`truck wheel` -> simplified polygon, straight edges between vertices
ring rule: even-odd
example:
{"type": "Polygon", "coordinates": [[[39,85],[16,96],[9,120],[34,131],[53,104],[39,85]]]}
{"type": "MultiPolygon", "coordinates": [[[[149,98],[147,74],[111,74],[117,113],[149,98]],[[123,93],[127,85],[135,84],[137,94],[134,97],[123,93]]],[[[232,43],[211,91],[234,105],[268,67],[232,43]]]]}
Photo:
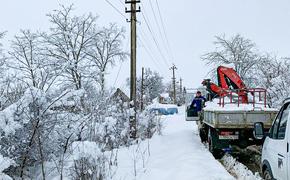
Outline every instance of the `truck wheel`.
{"type": "Polygon", "coordinates": [[[216,159],[219,159],[223,157],[224,153],[220,150],[215,148],[215,145],[213,139],[212,141],[213,137],[213,132],[211,131],[214,131],[210,128],[208,131],[208,146],[209,150],[213,155],[216,159]]]}
{"type": "Polygon", "coordinates": [[[202,143],[206,142],[207,140],[207,135],[205,129],[201,128],[199,131],[200,138],[202,143]]]}
{"type": "Polygon", "coordinates": [[[269,170],[267,167],[263,173],[263,178],[266,180],[270,180],[274,179],[272,174],[270,170],[269,170]]]}

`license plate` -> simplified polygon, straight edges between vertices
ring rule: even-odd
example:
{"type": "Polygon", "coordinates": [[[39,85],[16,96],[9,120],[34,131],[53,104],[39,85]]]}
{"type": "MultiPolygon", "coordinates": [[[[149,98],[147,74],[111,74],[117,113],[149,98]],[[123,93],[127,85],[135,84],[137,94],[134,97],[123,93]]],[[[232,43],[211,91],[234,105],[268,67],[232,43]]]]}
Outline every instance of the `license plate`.
{"type": "Polygon", "coordinates": [[[225,140],[229,139],[230,140],[234,140],[239,138],[238,135],[219,135],[219,139],[227,139],[225,140]]]}

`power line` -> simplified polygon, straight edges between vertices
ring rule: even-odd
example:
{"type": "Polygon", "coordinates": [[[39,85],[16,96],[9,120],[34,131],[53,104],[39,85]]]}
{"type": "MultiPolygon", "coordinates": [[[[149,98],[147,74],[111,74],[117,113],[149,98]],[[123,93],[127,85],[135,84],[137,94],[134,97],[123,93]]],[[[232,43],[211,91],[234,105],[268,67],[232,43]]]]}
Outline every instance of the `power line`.
{"type": "Polygon", "coordinates": [[[116,13],[117,12],[126,19],[127,19],[125,15],[123,14],[122,13],[119,9],[118,11],[118,7],[117,9],[111,2],[108,1],[110,0],[105,0],[114,10],[115,8],[116,13]]]}
{"type": "Polygon", "coordinates": [[[155,65],[159,70],[161,72],[165,75],[166,75],[166,74],[162,68],[159,67],[161,67],[159,63],[156,63],[159,61],[155,61],[157,60],[152,56],[152,52],[151,54],[150,51],[143,41],[139,35],[138,38],[138,39],[145,51],[148,55],[149,56],[151,57],[149,58],[155,65]]]}
{"type": "Polygon", "coordinates": [[[162,35],[161,29],[159,23],[159,22],[156,15],[154,8],[152,4],[152,0],[149,0],[150,6],[153,13],[154,19],[156,23],[158,30],[159,33],[164,46],[166,51],[167,51],[167,54],[170,55],[169,48],[168,50],[168,45],[167,45],[165,40],[164,39],[164,35],[162,35]]]}
{"type": "Polygon", "coordinates": [[[170,55],[171,53],[172,58],[174,58],[173,53],[172,55],[172,50],[169,42],[167,34],[165,30],[165,27],[163,19],[161,13],[159,5],[158,0],[156,0],[156,4],[157,6],[158,12],[162,27],[165,38],[166,39],[169,50],[170,53],[171,51],[170,55]]]}
{"type": "Polygon", "coordinates": [[[114,82],[113,87],[115,87],[117,80],[118,80],[121,69],[122,69],[123,61],[122,61],[120,66],[116,77],[114,82]]]}
{"type": "Polygon", "coordinates": [[[121,4],[122,5],[125,7],[125,5],[124,1],[120,0],[119,1],[121,4]]]}
{"type": "MultiPolygon", "coordinates": [[[[151,52],[155,52],[149,48],[150,46],[149,47],[147,42],[146,44],[147,41],[146,41],[148,38],[142,29],[140,27],[140,29],[139,33],[140,31],[139,35],[140,41],[142,36],[143,36],[142,40],[143,39],[142,41],[146,43],[142,43],[146,46],[145,47],[147,46],[148,48],[146,48],[151,50],[151,52]]],[[[151,53],[148,51],[150,56],[152,57],[153,56],[151,55],[156,53],[151,53]]],[[[162,61],[162,62],[166,64],[163,65],[167,66],[166,62],[162,61]]],[[[155,61],[158,62],[160,61],[155,61]]],[[[155,59],[154,57],[153,59],[155,59]]],[[[158,49],[157,50],[158,52],[158,49]]]]}
{"type": "Polygon", "coordinates": [[[169,64],[161,50],[161,49],[158,43],[152,30],[150,26],[144,13],[143,14],[144,9],[141,14],[142,14],[143,18],[148,29],[155,44],[158,50],[158,51],[162,57],[163,60],[168,67],[169,67],[169,64]]]}

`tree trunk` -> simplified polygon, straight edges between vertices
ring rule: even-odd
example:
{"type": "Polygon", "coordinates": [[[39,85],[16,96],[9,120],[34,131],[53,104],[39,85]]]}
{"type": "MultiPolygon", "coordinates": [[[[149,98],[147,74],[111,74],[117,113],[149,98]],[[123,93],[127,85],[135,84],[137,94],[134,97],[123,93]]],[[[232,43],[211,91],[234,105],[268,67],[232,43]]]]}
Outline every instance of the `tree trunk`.
{"type": "Polygon", "coordinates": [[[44,162],[44,158],[43,153],[42,146],[39,134],[38,135],[38,139],[39,151],[41,160],[41,164],[42,174],[43,180],[45,180],[45,173],[44,162]]]}

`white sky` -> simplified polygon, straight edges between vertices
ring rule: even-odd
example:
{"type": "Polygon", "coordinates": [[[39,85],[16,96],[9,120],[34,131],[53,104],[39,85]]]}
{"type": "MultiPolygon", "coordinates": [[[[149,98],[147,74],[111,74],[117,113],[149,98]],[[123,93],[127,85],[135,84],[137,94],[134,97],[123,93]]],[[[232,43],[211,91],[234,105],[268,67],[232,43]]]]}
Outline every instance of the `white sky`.
{"type": "MultiPolygon", "coordinates": [[[[201,81],[205,78],[209,70],[200,59],[201,55],[214,49],[212,42],[214,41],[214,36],[224,34],[229,37],[237,33],[239,33],[255,42],[261,51],[267,51],[283,57],[287,56],[290,57],[290,27],[289,23],[290,15],[290,0],[180,0],[176,1],[170,0],[158,0],[172,52],[174,59],[169,55],[163,45],[150,5],[149,0],[141,0],[143,6],[141,10],[145,13],[164,55],[167,57],[168,64],[175,63],[178,68],[177,73],[177,78],[182,77],[186,86],[191,87],[199,86],[201,81]]],[[[98,21],[100,26],[115,22],[127,29],[127,37],[130,32],[129,25],[121,15],[117,12],[104,0],[2,0],[0,8],[0,31],[8,31],[6,39],[10,39],[21,29],[48,30],[49,24],[46,14],[54,9],[59,8],[59,4],[75,4],[76,14],[81,14],[91,12],[100,16],[98,21]]],[[[158,52],[141,14],[137,14],[140,22],[138,29],[145,33],[138,32],[148,48],[155,60],[153,61],[139,42],[137,63],[138,69],[140,75],[142,66],[149,67],[154,70],[159,71],[168,82],[171,77],[171,73],[168,67],[158,52]]],[[[120,87],[124,86],[125,79],[129,76],[129,58],[128,61],[121,64],[113,68],[108,76],[108,86],[112,86],[117,76],[118,71],[120,70],[119,76],[115,85],[120,87]]],[[[123,13],[125,7],[122,0],[109,0],[113,4],[123,13]]],[[[158,13],[155,0],[151,0],[158,19],[158,13]]],[[[129,41],[125,40],[125,49],[129,49],[129,41]]]]}

